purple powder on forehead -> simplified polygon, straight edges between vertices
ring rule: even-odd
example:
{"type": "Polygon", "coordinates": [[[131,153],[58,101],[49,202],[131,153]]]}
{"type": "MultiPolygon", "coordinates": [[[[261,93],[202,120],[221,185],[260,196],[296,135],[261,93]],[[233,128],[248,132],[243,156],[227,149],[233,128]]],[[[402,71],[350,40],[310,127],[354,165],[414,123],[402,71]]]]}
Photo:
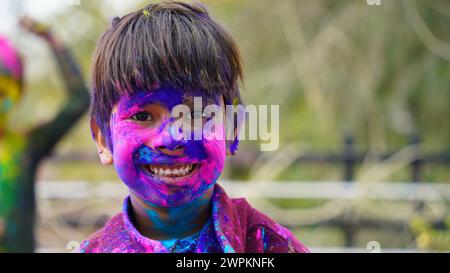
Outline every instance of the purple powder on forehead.
{"type": "Polygon", "coordinates": [[[128,100],[126,104],[123,105],[124,107],[129,108],[137,105],[142,106],[148,103],[154,103],[158,102],[163,103],[170,109],[175,106],[183,103],[182,96],[178,95],[184,91],[167,87],[162,88],[157,90],[148,91],[144,90],[140,90],[133,94],[133,98],[128,100]]]}
{"type": "Polygon", "coordinates": [[[178,88],[165,84],[157,84],[154,89],[150,90],[134,90],[128,93],[127,92],[127,96],[133,96],[132,100],[128,101],[127,106],[131,107],[136,104],[140,104],[141,105],[147,102],[164,102],[166,106],[170,109],[180,104],[183,104],[183,100],[185,100],[190,97],[202,97],[208,101],[201,102],[204,104],[212,103],[219,104],[220,100],[219,101],[220,96],[212,94],[204,90],[198,89],[194,90],[187,88],[178,88]],[[178,96],[183,93],[183,96],[178,96]]]}

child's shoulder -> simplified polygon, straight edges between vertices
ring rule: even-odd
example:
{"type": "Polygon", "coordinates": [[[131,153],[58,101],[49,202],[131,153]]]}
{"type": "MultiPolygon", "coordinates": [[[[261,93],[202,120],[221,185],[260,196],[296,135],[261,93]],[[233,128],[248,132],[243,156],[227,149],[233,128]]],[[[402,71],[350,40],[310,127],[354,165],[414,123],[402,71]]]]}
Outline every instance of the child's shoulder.
{"type": "Polygon", "coordinates": [[[253,208],[245,198],[236,198],[231,199],[234,209],[237,214],[241,225],[245,225],[247,237],[246,252],[309,252],[309,249],[296,239],[292,232],[265,214],[254,208],[253,208]]]}
{"type": "Polygon", "coordinates": [[[89,253],[114,252],[110,248],[116,244],[114,243],[118,238],[123,237],[124,227],[122,213],[118,213],[106,222],[106,223],[103,227],[92,234],[86,240],[81,243],[80,248],[80,253],[89,253]]]}
{"type": "Polygon", "coordinates": [[[262,227],[266,229],[271,232],[276,233],[285,228],[271,218],[265,214],[256,209],[244,198],[233,198],[231,200],[235,211],[238,215],[239,220],[241,224],[245,224],[247,228],[247,232],[250,232],[255,229],[262,227]]]}

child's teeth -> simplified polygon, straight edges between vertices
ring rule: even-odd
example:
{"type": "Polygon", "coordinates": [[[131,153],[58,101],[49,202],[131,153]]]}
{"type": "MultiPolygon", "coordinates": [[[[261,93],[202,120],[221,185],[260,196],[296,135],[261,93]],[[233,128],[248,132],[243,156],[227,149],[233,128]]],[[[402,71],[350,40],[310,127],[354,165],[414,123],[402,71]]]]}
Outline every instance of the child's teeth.
{"type": "Polygon", "coordinates": [[[150,170],[155,174],[161,176],[183,176],[187,174],[193,169],[193,165],[191,164],[187,165],[184,165],[176,168],[170,167],[165,167],[161,168],[161,167],[150,166],[150,170]]]}

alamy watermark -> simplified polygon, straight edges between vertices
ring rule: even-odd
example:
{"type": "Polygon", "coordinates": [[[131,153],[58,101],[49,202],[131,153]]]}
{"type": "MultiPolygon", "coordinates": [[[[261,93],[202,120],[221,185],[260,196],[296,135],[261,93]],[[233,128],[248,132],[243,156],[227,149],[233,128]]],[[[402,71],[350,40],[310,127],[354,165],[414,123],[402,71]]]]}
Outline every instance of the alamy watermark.
{"type": "Polygon", "coordinates": [[[245,105],[240,104],[234,105],[224,105],[210,104],[203,107],[202,101],[202,97],[194,97],[194,109],[186,105],[182,104],[173,107],[171,114],[172,121],[170,125],[170,131],[171,135],[174,140],[215,140],[240,141],[244,140],[261,141],[260,147],[261,151],[273,151],[277,149],[279,145],[279,105],[245,105]]]}

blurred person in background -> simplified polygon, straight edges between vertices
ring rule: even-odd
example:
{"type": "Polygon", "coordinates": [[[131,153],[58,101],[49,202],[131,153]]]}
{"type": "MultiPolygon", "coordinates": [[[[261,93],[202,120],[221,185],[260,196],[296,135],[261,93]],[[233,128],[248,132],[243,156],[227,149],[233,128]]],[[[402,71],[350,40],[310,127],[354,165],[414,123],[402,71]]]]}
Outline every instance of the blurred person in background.
{"type": "Polygon", "coordinates": [[[8,127],[7,120],[13,106],[18,103],[23,94],[24,78],[22,61],[18,52],[5,37],[0,36],[0,252],[33,252],[35,244],[33,231],[35,214],[35,197],[34,184],[36,171],[42,159],[49,155],[56,144],[80,118],[89,107],[89,94],[77,63],[67,48],[51,32],[48,27],[24,16],[20,21],[20,25],[25,29],[41,38],[48,43],[53,52],[63,79],[67,94],[67,99],[65,104],[53,119],[26,132],[13,132],[8,127]]]}

